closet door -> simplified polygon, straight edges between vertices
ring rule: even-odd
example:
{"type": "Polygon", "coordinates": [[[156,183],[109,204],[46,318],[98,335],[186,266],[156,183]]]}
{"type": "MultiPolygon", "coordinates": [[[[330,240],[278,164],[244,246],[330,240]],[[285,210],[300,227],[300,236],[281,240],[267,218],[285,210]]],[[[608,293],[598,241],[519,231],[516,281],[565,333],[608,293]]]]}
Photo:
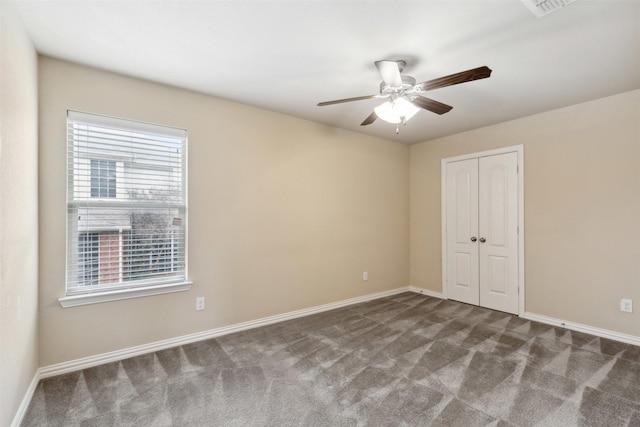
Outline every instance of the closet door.
{"type": "Polygon", "coordinates": [[[480,306],[516,314],[518,313],[518,277],[517,190],[517,153],[508,153],[479,158],[479,236],[478,240],[479,252],[480,306]]]}
{"type": "Polygon", "coordinates": [[[446,167],[446,243],[447,251],[446,264],[447,298],[479,306],[479,280],[478,271],[479,267],[478,224],[478,159],[472,159],[448,163],[446,167]]]}
{"type": "Polygon", "coordinates": [[[447,162],[445,179],[446,241],[446,268],[444,272],[447,298],[471,304],[515,314],[519,313],[518,252],[518,185],[517,176],[518,154],[513,152],[447,162]]]}

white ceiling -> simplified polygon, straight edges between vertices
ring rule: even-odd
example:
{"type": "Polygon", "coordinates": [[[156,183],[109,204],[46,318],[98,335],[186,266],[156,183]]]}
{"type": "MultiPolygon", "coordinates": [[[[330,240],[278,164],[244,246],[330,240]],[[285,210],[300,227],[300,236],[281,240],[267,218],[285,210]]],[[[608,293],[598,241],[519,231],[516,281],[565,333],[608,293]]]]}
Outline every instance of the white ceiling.
{"type": "Polygon", "coordinates": [[[640,0],[578,0],[538,20],[519,0],[379,1],[370,0],[336,1],[115,1],[21,0],[16,3],[30,35],[39,53],[149,80],[172,85],[306,119],[406,143],[419,142],[626,91],[640,88],[640,0]],[[485,65],[494,70],[491,78],[435,90],[425,95],[454,107],[451,112],[441,116],[422,110],[395,136],[395,126],[379,120],[366,128],[359,125],[381,101],[374,99],[317,108],[317,102],[378,93],[380,78],[373,62],[382,59],[405,59],[408,65],[404,73],[415,77],[418,82],[485,65]]]}

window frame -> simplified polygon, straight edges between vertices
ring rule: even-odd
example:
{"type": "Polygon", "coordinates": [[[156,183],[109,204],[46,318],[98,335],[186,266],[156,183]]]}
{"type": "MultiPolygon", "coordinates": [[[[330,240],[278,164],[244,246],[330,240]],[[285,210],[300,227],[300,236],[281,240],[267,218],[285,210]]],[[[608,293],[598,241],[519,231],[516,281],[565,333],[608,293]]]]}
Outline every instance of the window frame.
{"type": "MultiPolygon", "coordinates": [[[[67,307],[184,291],[189,290],[192,284],[188,277],[188,133],[186,129],[148,123],[134,120],[68,110],[65,128],[67,132],[66,139],[67,152],[66,181],[66,212],[65,295],[58,300],[62,307],[67,307]],[[79,209],[94,205],[117,206],[120,196],[110,197],[109,184],[106,189],[108,197],[96,197],[92,194],[93,186],[89,184],[89,200],[76,199],[76,183],[74,175],[69,173],[73,170],[69,162],[84,158],[69,154],[69,149],[71,138],[68,134],[70,122],[78,122],[123,129],[133,132],[170,136],[181,139],[183,151],[181,165],[182,202],[177,205],[180,213],[184,236],[184,274],[179,274],[175,280],[151,278],[126,282],[122,280],[122,271],[118,282],[113,286],[90,286],[80,290],[77,286],[70,288],[70,266],[74,266],[76,272],[80,271],[79,247],[81,235],[96,234],[99,241],[101,230],[80,230],[72,216],[77,215],[79,209]]],[[[115,178],[116,192],[120,194],[123,176],[121,162],[110,158],[96,158],[94,160],[116,162],[116,174],[115,178]]],[[[91,167],[94,157],[87,157],[89,166],[89,178],[93,178],[91,167]]],[[[125,260],[121,247],[118,260],[122,264],[125,260]]],[[[123,228],[118,231],[122,236],[123,228]]],[[[103,231],[118,232],[110,229],[103,231]]],[[[124,229],[128,234],[132,231],[124,229]]],[[[98,254],[98,264],[101,256],[98,254]]],[[[171,252],[173,258],[173,246],[171,252]]]]}

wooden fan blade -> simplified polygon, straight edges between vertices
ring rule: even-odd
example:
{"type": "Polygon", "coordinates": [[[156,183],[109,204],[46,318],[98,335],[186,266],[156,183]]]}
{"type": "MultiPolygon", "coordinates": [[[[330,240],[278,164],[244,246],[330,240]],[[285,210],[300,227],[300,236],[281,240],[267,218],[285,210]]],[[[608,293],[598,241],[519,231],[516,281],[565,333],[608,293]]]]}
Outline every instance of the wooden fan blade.
{"type": "Polygon", "coordinates": [[[376,97],[376,95],[367,95],[369,96],[364,96],[349,98],[330,101],[322,102],[318,103],[317,106],[323,106],[336,104],[363,100],[372,99],[376,97]]]}
{"type": "Polygon", "coordinates": [[[361,124],[361,126],[365,126],[373,123],[377,118],[375,111],[374,110],[361,124]]]}
{"type": "Polygon", "coordinates": [[[386,85],[394,87],[402,86],[402,79],[398,63],[395,61],[382,60],[384,61],[376,61],[375,64],[382,78],[386,85]]]}
{"type": "Polygon", "coordinates": [[[438,78],[420,83],[415,85],[426,91],[467,82],[490,77],[492,70],[485,66],[461,72],[438,78]]]}
{"type": "Polygon", "coordinates": [[[425,97],[418,96],[410,101],[416,106],[435,113],[441,115],[450,111],[453,107],[425,97]]]}

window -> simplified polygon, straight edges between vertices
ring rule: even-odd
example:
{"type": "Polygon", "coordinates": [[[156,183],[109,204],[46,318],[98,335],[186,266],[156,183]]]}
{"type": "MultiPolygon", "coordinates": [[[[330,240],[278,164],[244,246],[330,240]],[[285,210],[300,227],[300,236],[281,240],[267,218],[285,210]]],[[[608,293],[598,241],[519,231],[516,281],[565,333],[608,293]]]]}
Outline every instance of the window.
{"type": "Polygon", "coordinates": [[[91,159],[91,197],[110,198],[116,198],[116,175],[115,173],[116,165],[115,161],[91,159]]]}
{"type": "Polygon", "coordinates": [[[67,154],[68,176],[67,183],[67,279],[66,298],[60,299],[63,305],[75,297],[120,293],[128,296],[140,296],[140,290],[173,291],[188,283],[186,273],[186,150],[187,134],[185,130],[77,112],[69,110],[67,120],[68,149],[67,154]]]}

